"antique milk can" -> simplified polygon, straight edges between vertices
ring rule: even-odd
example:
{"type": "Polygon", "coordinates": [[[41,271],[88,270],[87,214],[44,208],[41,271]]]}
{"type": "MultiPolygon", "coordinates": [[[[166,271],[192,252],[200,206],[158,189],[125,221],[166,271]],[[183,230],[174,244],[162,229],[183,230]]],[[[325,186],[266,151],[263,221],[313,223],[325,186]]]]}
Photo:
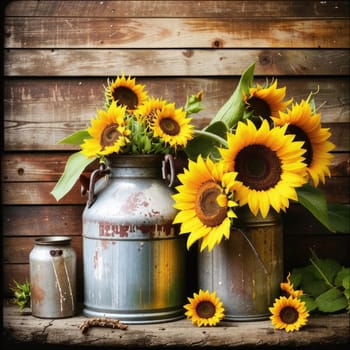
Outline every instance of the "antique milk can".
{"type": "Polygon", "coordinates": [[[74,250],[71,246],[71,238],[66,236],[52,236],[36,239],[34,247],[30,253],[29,259],[30,263],[30,283],[31,299],[32,315],[41,318],[64,318],[74,316],[76,312],[76,254],[74,250]]]}
{"type": "Polygon", "coordinates": [[[225,321],[247,321],[268,319],[270,315],[269,308],[280,294],[280,284],[283,279],[283,228],[281,218],[279,214],[271,210],[267,217],[253,216],[250,211],[243,207],[238,214],[237,228],[231,229],[230,238],[223,241],[210,252],[206,251],[198,253],[198,276],[199,288],[216,291],[218,296],[225,305],[225,321]]]}
{"type": "Polygon", "coordinates": [[[170,177],[174,180],[172,157],[166,159],[170,160],[170,167],[164,156],[154,155],[117,155],[108,159],[107,166],[94,171],[91,176],[87,204],[83,213],[83,256],[84,278],[84,315],[91,317],[107,317],[116,318],[126,323],[153,323],[170,321],[184,317],[183,305],[186,300],[186,247],[185,238],[179,236],[172,223],[177,211],[173,208],[172,190],[164,179],[165,169],[170,169],[170,177]]]}

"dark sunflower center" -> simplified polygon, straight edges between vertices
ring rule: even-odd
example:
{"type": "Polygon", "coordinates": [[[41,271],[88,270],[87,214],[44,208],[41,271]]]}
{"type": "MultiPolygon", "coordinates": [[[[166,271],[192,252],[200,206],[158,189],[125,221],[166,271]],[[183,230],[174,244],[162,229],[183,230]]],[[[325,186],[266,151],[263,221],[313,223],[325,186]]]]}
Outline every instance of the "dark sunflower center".
{"type": "Polygon", "coordinates": [[[113,98],[116,102],[118,106],[126,106],[128,110],[132,110],[136,108],[138,104],[138,97],[135,93],[134,91],[127,87],[120,86],[115,89],[112,93],[113,98]]]}
{"type": "Polygon", "coordinates": [[[216,308],[215,307],[210,301],[203,301],[199,302],[196,308],[197,315],[201,318],[209,319],[215,315],[216,308]]]}
{"type": "Polygon", "coordinates": [[[180,130],[180,126],[179,125],[174,119],[170,118],[164,118],[160,120],[160,127],[165,134],[172,136],[174,136],[178,134],[180,130]]]}
{"type": "Polygon", "coordinates": [[[100,142],[100,143],[103,148],[107,146],[112,146],[115,142],[121,135],[119,131],[117,130],[118,126],[117,122],[112,124],[109,124],[103,131],[101,135],[100,142]]]}
{"type": "Polygon", "coordinates": [[[313,151],[312,146],[306,133],[300,128],[294,125],[289,125],[287,128],[286,134],[294,134],[295,136],[294,141],[304,141],[304,144],[302,148],[306,150],[306,151],[303,155],[304,158],[305,156],[305,162],[308,167],[311,163],[313,158],[313,151]]]}
{"type": "Polygon", "coordinates": [[[297,321],[299,317],[299,313],[298,312],[295,308],[288,306],[286,307],[284,307],[280,312],[280,318],[283,323],[288,324],[293,324],[297,321]]]}
{"type": "Polygon", "coordinates": [[[222,223],[225,218],[227,214],[227,208],[219,206],[216,199],[221,194],[220,190],[215,182],[209,181],[202,184],[198,191],[195,203],[195,210],[198,217],[204,225],[211,227],[217,226],[222,223]]]}
{"type": "Polygon", "coordinates": [[[238,173],[237,180],[241,181],[246,186],[255,190],[267,190],[274,187],[279,182],[282,171],[281,167],[281,163],[275,152],[266,146],[257,144],[248,146],[242,149],[238,154],[235,161],[235,169],[238,173]]]}
{"type": "Polygon", "coordinates": [[[253,96],[247,100],[247,105],[248,105],[247,109],[249,112],[253,112],[254,117],[255,116],[260,116],[265,119],[267,119],[271,116],[271,112],[270,105],[264,100],[255,96],[253,96]]]}

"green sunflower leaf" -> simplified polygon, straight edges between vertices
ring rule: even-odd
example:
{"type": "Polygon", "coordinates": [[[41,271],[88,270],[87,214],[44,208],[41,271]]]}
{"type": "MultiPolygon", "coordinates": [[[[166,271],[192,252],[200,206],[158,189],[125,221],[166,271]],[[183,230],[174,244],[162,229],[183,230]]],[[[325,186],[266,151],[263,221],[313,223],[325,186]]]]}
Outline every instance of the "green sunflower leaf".
{"type": "Polygon", "coordinates": [[[68,159],[64,171],[51,193],[55,198],[58,201],[65,195],[69,192],[74,185],[78,179],[80,175],[88,165],[94,161],[98,157],[88,158],[80,152],[72,154],[68,159]]]}
{"type": "Polygon", "coordinates": [[[86,139],[91,138],[91,135],[88,133],[87,129],[82,129],[84,130],[79,130],[68,136],[58,142],[60,144],[70,144],[79,145],[83,143],[85,138],[86,139]]]}
{"type": "Polygon", "coordinates": [[[350,268],[348,268],[342,267],[342,268],[337,274],[335,278],[334,282],[337,287],[342,287],[346,289],[349,289],[350,287],[350,268]]]}
{"type": "Polygon", "coordinates": [[[227,128],[224,123],[219,121],[209,126],[205,131],[197,130],[195,132],[195,137],[187,143],[185,151],[187,155],[190,159],[195,160],[200,153],[204,159],[209,155],[215,158],[219,158],[219,153],[216,147],[222,146],[226,146],[227,142],[226,140],[227,128]]]}
{"type": "Polygon", "coordinates": [[[330,231],[334,232],[334,230],[331,226],[329,221],[328,212],[327,202],[324,193],[320,189],[316,188],[311,185],[307,183],[300,187],[296,189],[299,203],[305,207],[306,209],[310,211],[313,216],[317,219],[330,231]]]}
{"type": "Polygon", "coordinates": [[[307,294],[311,296],[316,297],[329,289],[329,287],[322,277],[320,276],[312,265],[308,265],[308,266],[301,268],[298,269],[299,274],[300,272],[301,277],[301,281],[297,288],[301,289],[307,294]]]}
{"type": "Polygon", "coordinates": [[[330,313],[334,312],[339,311],[346,308],[348,305],[348,301],[344,294],[337,288],[335,287],[323,293],[316,298],[315,301],[318,307],[319,311],[330,313]]]}
{"type": "Polygon", "coordinates": [[[336,261],[332,259],[320,259],[313,253],[312,259],[311,257],[310,260],[315,270],[315,275],[319,275],[329,287],[333,287],[334,285],[334,280],[337,274],[341,269],[341,265],[336,261]]]}
{"type": "Polygon", "coordinates": [[[244,112],[245,106],[243,99],[243,92],[248,94],[249,88],[253,85],[254,71],[255,67],[255,63],[252,63],[242,74],[240,80],[236,88],[231,96],[212,119],[210,125],[218,121],[221,121],[226,124],[227,128],[230,129],[234,128],[237,124],[239,120],[241,120],[244,112]]]}
{"type": "Polygon", "coordinates": [[[318,306],[314,298],[308,295],[304,294],[299,297],[301,301],[304,301],[306,305],[306,307],[309,313],[310,312],[316,310],[318,306]]]}
{"type": "Polygon", "coordinates": [[[330,224],[330,225],[335,232],[340,233],[350,233],[350,218],[349,214],[350,210],[350,205],[348,204],[328,204],[328,213],[330,224]]]}

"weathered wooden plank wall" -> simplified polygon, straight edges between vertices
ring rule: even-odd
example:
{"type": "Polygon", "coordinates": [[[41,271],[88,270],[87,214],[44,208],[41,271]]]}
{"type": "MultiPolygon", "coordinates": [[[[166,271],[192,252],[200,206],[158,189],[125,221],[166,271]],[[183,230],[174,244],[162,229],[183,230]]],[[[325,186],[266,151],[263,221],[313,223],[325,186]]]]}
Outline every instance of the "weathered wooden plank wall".
{"type": "MultiPolygon", "coordinates": [[[[349,203],[349,175],[350,86],[349,79],[349,1],[83,1],[42,1],[10,1],[4,9],[4,148],[2,156],[2,173],[3,291],[7,296],[12,278],[21,281],[29,278],[28,259],[34,238],[46,235],[70,235],[78,254],[79,295],[82,296],[81,216],[86,198],[80,196],[79,184],[59,203],[49,194],[64,168],[65,161],[74,148],[56,143],[69,133],[86,126],[104,102],[103,90],[107,77],[114,77],[123,71],[137,78],[138,83],[146,84],[149,93],[172,100],[178,105],[184,104],[188,95],[203,89],[206,108],[194,117],[198,127],[205,124],[228,98],[238,81],[240,74],[251,62],[256,61],[256,80],[263,83],[266,77],[278,77],[279,86],[287,85],[287,97],[293,97],[298,101],[319,86],[320,91],[316,98],[317,104],[326,103],[320,111],[324,125],[331,128],[333,141],[336,145],[331,178],[323,187],[330,202],[349,203]]],[[[350,235],[332,234],[322,227],[307,213],[297,205],[292,207],[285,222],[285,270],[307,263],[310,246],[321,256],[336,258],[349,265],[348,247],[350,235]]]]}

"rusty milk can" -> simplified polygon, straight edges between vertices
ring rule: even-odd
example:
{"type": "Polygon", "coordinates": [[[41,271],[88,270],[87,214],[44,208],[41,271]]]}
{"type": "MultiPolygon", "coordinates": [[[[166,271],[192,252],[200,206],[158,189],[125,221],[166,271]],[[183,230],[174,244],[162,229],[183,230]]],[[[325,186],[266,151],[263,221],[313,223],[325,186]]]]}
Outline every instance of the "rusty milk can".
{"type": "Polygon", "coordinates": [[[109,158],[107,167],[95,170],[91,176],[89,190],[89,199],[83,213],[83,256],[84,278],[84,315],[91,317],[107,317],[116,318],[126,323],[153,323],[170,321],[184,317],[183,305],[186,301],[186,247],[185,238],[179,236],[172,223],[177,211],[173,208],[172,190],[162,177],[162,163],[164,172],[164,156],[154,155],[118,155],[109,158]]]}
{"type": "Polygon", "coordinates": [[[53,236],[49,237],[43,237],[35,240],[35,244],[29,256],[30,264],[30,281],[31,299],[32,315],[41,318],[64,318],[74,316],[76,312],[76,254],[74,250],[71,246],[71,238],[66,236],[53,236]]]}

